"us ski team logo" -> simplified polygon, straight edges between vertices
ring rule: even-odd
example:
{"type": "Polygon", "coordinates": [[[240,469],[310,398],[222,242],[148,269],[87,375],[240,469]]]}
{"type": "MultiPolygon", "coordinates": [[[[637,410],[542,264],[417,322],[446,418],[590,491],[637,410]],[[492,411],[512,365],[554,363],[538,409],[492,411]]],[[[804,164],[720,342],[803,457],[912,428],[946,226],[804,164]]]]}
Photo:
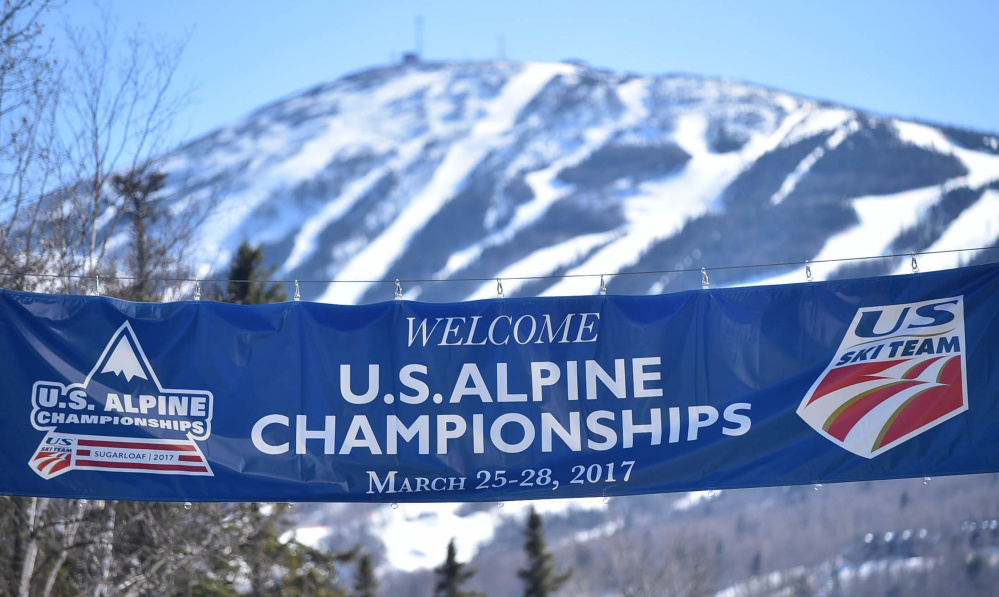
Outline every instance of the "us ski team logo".
{"type": "Polygon", "coordinates": [[[67,385],[57,381],[36,381],[32,389],[32,426],[47,433],[28,464],[42,478],[49,479],[72,470],[88,470],[213,476],[210,465],[197,443],[208,438],[211,432],[213,395],[207,390],[164,389],[152,368],[131,326],[126,322],[115,332],[84,382],[67,385]]]}
{"type": "Polygon", "coordinates": [[[936,426],[968,409],[966,374],[963,296],[951,298],[859,309],[833,359],[805,396],[797,410],[798,415],[812,427],[831,441],[860,456],[872,458],[936,426]]]}

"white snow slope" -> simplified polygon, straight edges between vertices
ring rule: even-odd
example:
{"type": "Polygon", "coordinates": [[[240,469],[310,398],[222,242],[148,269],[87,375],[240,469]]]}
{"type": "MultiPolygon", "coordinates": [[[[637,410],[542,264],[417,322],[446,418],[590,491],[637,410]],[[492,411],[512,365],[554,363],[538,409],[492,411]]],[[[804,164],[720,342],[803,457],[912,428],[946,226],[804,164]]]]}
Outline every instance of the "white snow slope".
{"type": "MultiPolygon", "coordinates": [[[[885,119],[740,82],[686,76],[636,77],[598,71],[578,64],[502,63],[415,64],[367,71],[282,100],[171,154],[164,165],[175,188],[184,185],[203,194],[221,187],[220,202],[199,240],[203,273],[224,271],[233,250],[243,239],[262,244],[283,280],[303,279],[303,299],[353,304],[391,299],[395,288],[378,280],[502,278],[506,292],[557,295],[594,293],[602,273],[614,293],[614,275],[625,271],[734,265],[723,260],[763,263],[864,257],[895,251],[900,232],[918,225],[947,192],[964,189],[980,192],[999,180],[996,137],[984,134],[959,144],[940,128],[893,119],[885,119]],[[751,247],[710,256],[714,237],[690,238],[692,223],[730,215],[735,190],[766,164],[774,181],[759,185],[768,210],[799,208],[834,161],[871,136],[880,142],[914,148],[953,164],[908,185],[901,174],[898,188],[840,198],[844,210],[853,210],[854,224],[813,231],[819,245],[789,244],[778,256],[753,256],[751,247]],[[661,260],[659,254],[670,242],[695,248],[661,260]],[[569,274],[541,284],[517,278],[569,274]],[[771,167],[766,159],[787,155],[787,162],[771,167]]],[[[999,230],[991,227],[990,195],[981,196],[983,217],[952,218],[953,231],[918,249],[959,248],[994,242],[999,230]]],[[[456,300],[494,296],[495,282],[463,285],[426,282],[405,285],[406,299],[456,300]]],[[[801,271],[774,278],[761,274],[728,283],[802,281],[801,271]]],[[[620,286],[622,292],[662,290],[670,282],[648,278],[641,285],[620,286]]],[[[973,253],[923,261],[927,267],[970,261],[973,253]]],[[[836,274],[842,263],[812,266],[817,280],[836,274]]]]}

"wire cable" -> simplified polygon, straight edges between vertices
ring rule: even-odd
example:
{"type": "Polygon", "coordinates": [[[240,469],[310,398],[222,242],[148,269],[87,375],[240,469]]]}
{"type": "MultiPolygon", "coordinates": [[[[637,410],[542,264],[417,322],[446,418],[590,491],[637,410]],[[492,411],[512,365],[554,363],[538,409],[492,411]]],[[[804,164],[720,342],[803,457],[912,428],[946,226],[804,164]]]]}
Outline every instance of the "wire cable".
{"type": "MultiPolygon", "coordinates": [[[[872,256],[851,257],[722,266],[630,271],[619,272],[573,273],[524,276],[502,276],[503,280],[530,281],[556,279],[591,278],[695,273],[798,266],[811,266],[817,264],[850,262],[979,251],[998,250],[999,246],[985,246],[970,248],[896,253],[872,256]]],[[[289,279],[265,280],[269,284],[371,284],[493,282],[498,279],[494,276],[486,277],[362,279],[346,280],[316,279],[289,279]]],[[[144,278],[98,274],[106,280],[134,282],[141,281],[172,283],[246,283],[261,282],[261,280],[234,280],[226,278],[205,278],[185,277],[163,278],[144,278]]],[[[16,273],[2,272],[0,279],[15,276],[55,279],[70,279],[85,280],[95,278],[97,274],[88,275],[78,274],[16,273]]]]}

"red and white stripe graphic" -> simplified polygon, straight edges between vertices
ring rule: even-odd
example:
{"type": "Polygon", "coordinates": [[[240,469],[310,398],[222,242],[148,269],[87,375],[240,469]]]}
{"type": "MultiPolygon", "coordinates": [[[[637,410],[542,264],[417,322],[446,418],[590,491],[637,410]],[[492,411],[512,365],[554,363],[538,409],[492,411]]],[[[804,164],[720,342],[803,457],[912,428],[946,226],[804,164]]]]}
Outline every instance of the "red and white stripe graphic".
{"type": "Polygon", "coordinates": [[[213,475],[210,465],[195,441],[188,439],[169,440],[73,435],[50,432],[39,447],[31,461],[32,467],[41,477],[48,479],[70,470],[98,470],[122,472],[137,472],[158,474],[213,475]]]}
{"type": "Polygon", "coordinates": [[[57,451],[42,444],[37,450],[30,463],[33,469],[41,476],[46,479],[54,477],[69,469],[72,459],[72,455],[70,451],[57,451]]]}
{"type": "Polygon", "coordinates": [[[797,414],[811,427],[834,443],[859,456],[871,459],[935,427],[968,410],[968,388],[966,378],[966,343],[964,329],[963,296],[909,303],[860,308],[825,370],[816,380],[798,407],[797,414]]]}

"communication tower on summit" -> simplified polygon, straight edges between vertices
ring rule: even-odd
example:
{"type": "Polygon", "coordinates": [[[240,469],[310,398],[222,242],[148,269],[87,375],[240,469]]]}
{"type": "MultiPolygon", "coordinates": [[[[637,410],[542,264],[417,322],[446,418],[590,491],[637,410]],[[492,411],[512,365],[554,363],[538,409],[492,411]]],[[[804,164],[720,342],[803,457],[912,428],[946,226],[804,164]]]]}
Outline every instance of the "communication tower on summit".
{"type": "Polygon", "coordinates": [[[418,15],[415,19],[415,39],[414,50],[417,57],[421,57],[423,53],[423,17],[418,15]]]}
{"type": "Polygon", "coordinates": [[[412,51],[403,53],[403,64],[416,64],[420,62],[423,49],[423,20],[422,16],[416,16],[414,22],[414,50],[412,51]]]}

